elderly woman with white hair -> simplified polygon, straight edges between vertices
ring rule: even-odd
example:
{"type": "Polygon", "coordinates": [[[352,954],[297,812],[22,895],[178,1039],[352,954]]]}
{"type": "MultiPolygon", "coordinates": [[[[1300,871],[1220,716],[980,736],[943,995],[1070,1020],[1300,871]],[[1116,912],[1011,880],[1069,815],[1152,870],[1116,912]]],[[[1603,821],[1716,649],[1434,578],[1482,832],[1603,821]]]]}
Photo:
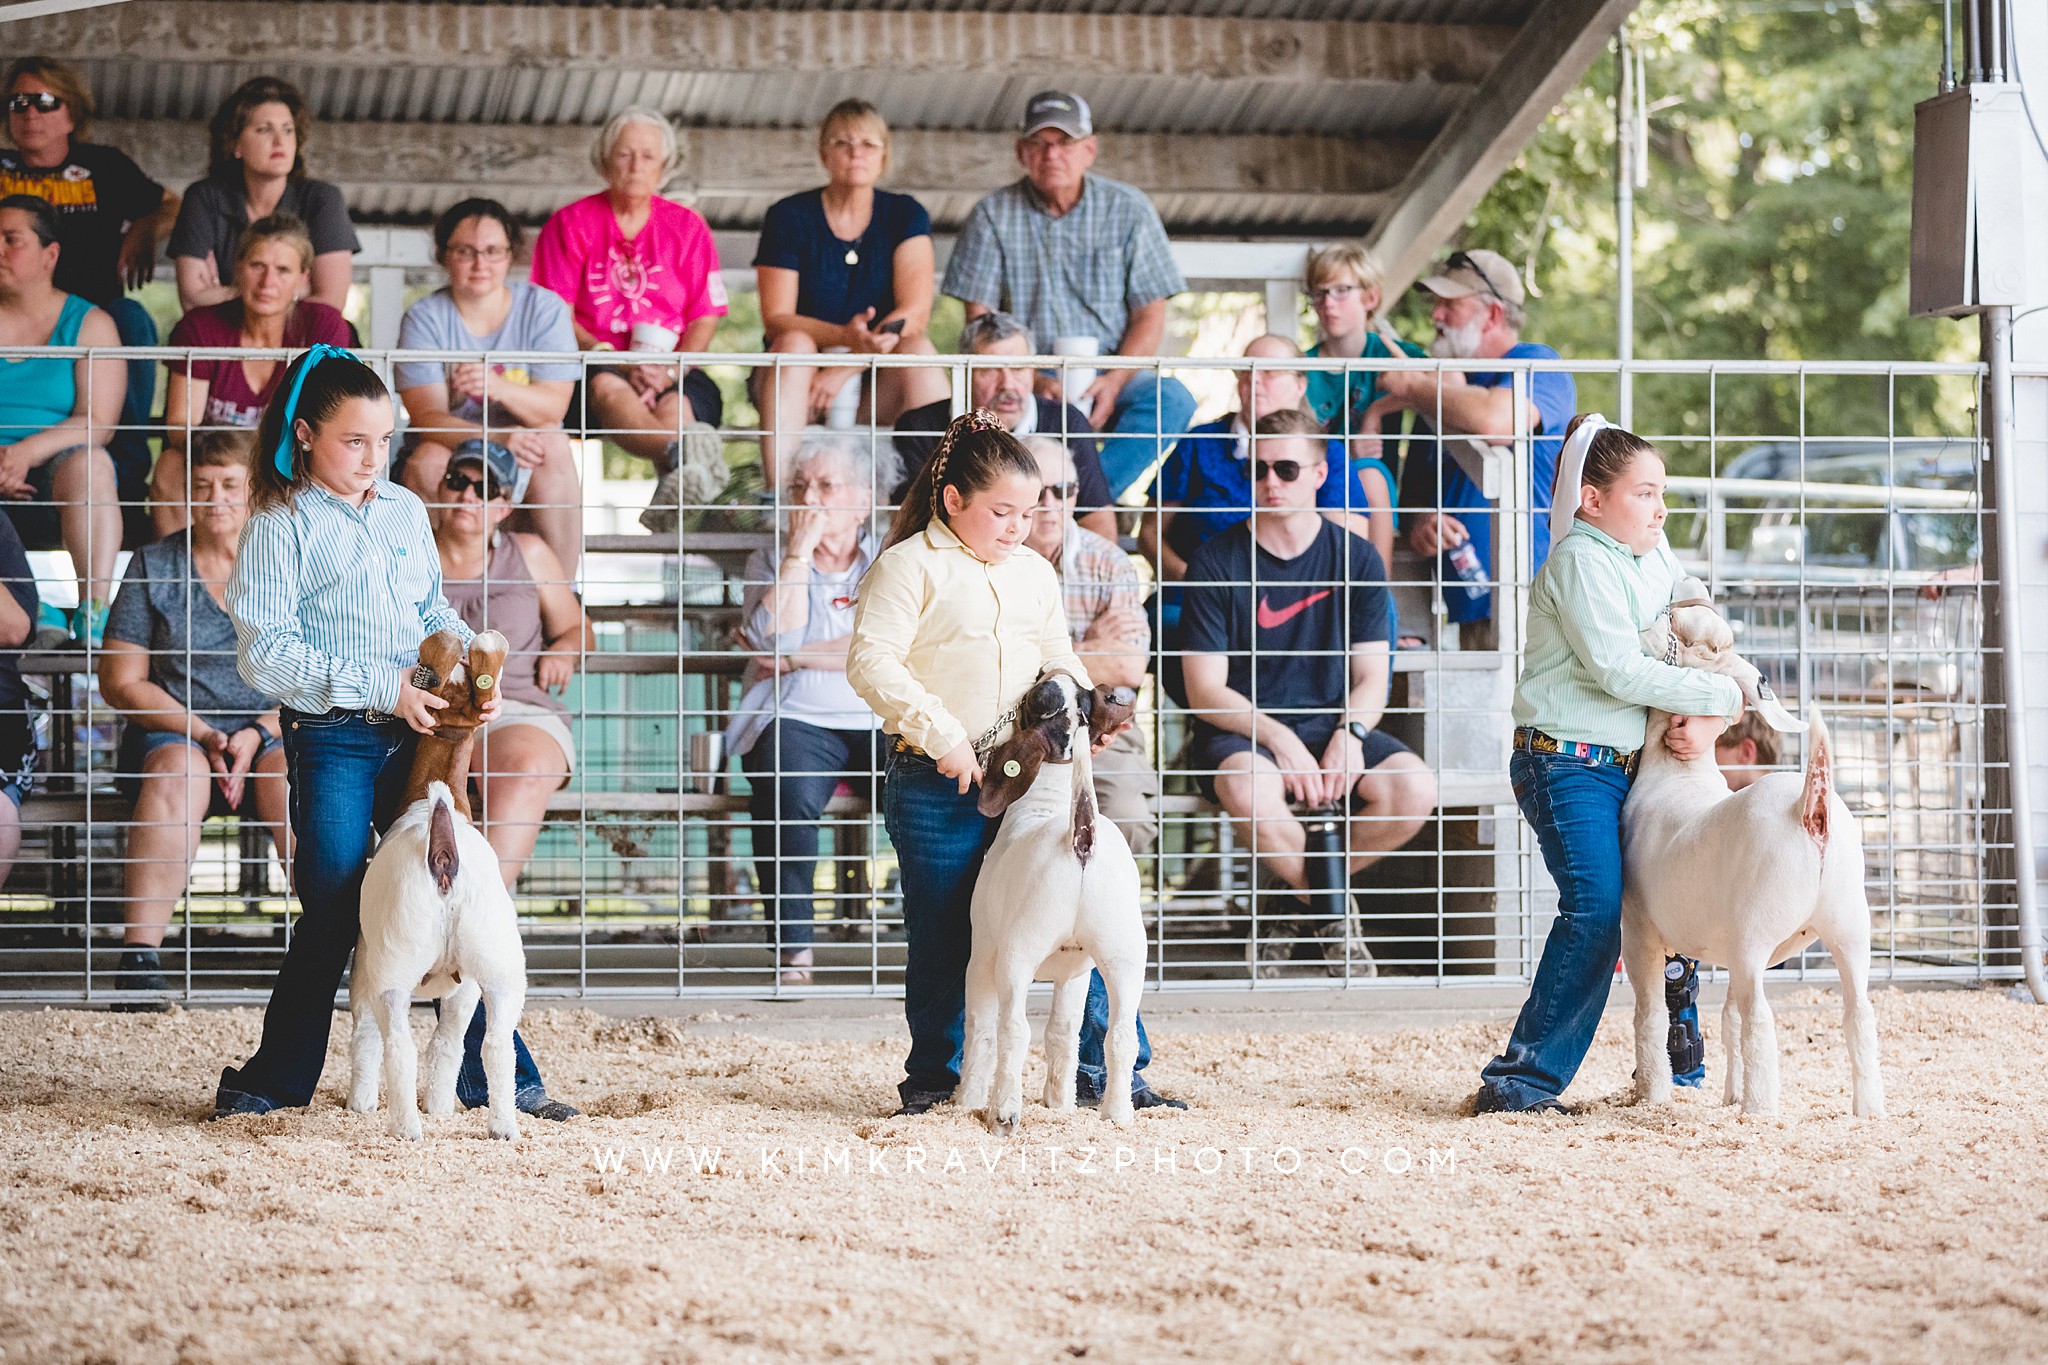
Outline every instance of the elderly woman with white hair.
{"type": "Polygon", "coordinates": [[[856,586],[880,548],[872,527],[876,491],[894,485],[893,450],[888,442],[811,430],[788,461],[780,554],[757,549],[746,567],[742,641],[756,656],[743,697],[727,734],[728,750],[740,754],[752,786],[751,808],[757,877],[776,936],[783,984],[807,984],[811,979],[818,824],[842,779],[863,791],[880,769],[878,720],[847,683],[845,669],[856,586]]]}
{"type": "MultiPolygon", "coordinates": [[[[537,238],[528,278],[561,296],[570,306],[578,346],[585,351],[703,351],[728,307],[715,242],[702,216],[658,193],[680,160],[675,133],[661,112],[636,106],[613,116],[592,147],[592,162],[606,182],[606,189],[564,206],[549,218],[537,238]]],[[[567,422],[593,435],[605,435],[667,476],[677,468],[679,439],[687,466],[705,464],[714,492],[723,485],[723,457],[714,430],[722,421],[722,398],[708,375],[668,364],[592,367],[581,392],[572,396],[567,422]]]]}

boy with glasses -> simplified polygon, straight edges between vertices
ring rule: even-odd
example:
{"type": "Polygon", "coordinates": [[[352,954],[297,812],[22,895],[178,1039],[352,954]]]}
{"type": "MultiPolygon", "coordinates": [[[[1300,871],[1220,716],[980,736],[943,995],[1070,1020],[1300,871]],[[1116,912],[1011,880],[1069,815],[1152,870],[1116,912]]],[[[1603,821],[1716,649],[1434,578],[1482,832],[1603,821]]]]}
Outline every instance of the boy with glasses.
{"type": "MultiPolygon", "coordinates": [[[[1312,249],[1307,260],[1303,284],[1323,338],[1307,352],[1308,357],[1332,360],[1380,360],[1427,355],[1422,347],[1400,340],[1379,316],[1384,292],[1384,269],[1364,244],[1356,241],[1342,241],[1312,249]]],[[[1379,434],[1379,421],[1367,422],[1367,411],[1382,392],[1376,371],[1362,369],[1344,373],[1321,371],[1307,374],[1306,406],[1331,433],[1343,438],[1379,434]]]]}

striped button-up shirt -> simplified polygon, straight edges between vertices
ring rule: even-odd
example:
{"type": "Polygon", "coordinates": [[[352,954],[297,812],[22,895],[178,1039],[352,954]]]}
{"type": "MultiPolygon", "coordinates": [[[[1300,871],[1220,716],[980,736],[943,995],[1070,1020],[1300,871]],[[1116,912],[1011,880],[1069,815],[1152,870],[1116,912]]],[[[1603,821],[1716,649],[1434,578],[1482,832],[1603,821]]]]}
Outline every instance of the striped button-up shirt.
{"type": "Polygon", "coordinates": [[[1525,660],[1512,707],[1516,725],[1536,727],[1556,738],[1634,751],[1644,743],[1648,706],[1678,714],[1735,717],[1743,704],[1739,688],[1730,677],[1669,665],[1646,654],[1639,635],[1673,599],[1673,588],[1684,573],[1664,542],[1643,556],[1580,519],[1539,570],[1531,590],[1525,660]]]}
{"type": "Polygon", "coordinates": [[[402,672],[416,664],[422,639],[446,627],[468,641],[473,633],[443,596],[439,558],[422,501],[397,485],[379,479],[363,505],[348,502],[314,484],[301,488],[293,502],[274,505],[250,517],[227,590],[227,605],[237,633],[239,672],[250,685],[297,711],[317,714],[333,708],[391,711],[397,706],[402,672]]]}
{"type": "Polygon", "coordinates": [[[943,284],[943,293],[1015,315],[1032,329],[1037,348],[1048,353],[1057,338],[1084,336],[1096,337],[1104,354],[1117,353],[1133,309],[1186,291],[1160,218],[1142,189],[1089,173],[1079,200],[1067,214],[1054,217],[1027,178],[997,190],[977,202],[954,247],[943,284]]]}
{"type": "MultiPolygon", "coordinates": [[[[1127,608],[1138,612],[1142,606],[1142,585],[1128,555],[1118,546],[1069,520],[1065,526],[1058,564],[1054,566],[1058,574],[1070,635],[1077,643],[1086,637],[1097,618],[1113,608],[1127,608]]],[[[1149,627],[1142,627],[1130,643],[1134,651],[1149,647],[1149,627]]]]}
{"type": "Polygon", "coordinates": [[[985,561],[968,549],[942,521],[933,521],[927,529],[883,551],[860,584],[846,666],[846,680],[881,719],[884,729],[938,758],[964,742],[978,740],[1018,704],[1043,667],[1070,670],[1085,688],[1093,685],[1071,645],[1058,577],[1045,559],[1021,544],[1001,565],[985,561]]]}

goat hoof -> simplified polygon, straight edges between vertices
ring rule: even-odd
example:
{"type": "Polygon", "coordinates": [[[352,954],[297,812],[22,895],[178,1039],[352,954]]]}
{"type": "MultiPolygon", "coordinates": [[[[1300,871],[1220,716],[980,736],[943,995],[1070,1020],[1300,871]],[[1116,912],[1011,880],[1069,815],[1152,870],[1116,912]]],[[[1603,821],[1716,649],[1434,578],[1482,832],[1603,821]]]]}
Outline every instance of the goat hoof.
{"type": "Polygon", "coordinates": [[[1014,1112],[1003,1114],[991,1109],[986,1112],[986,1125],[993,1135],[1006,1138],[1013,1137],[1017,1130],[1021,1114],[1014,1112]]]}
{"type": "Polygon", "coordinates": [[[520,1135],[517,1121],[509,1117],[502,1120],[494,1118],[488,1122],[488,1133],[491,1138],[501,1140],[516,1141],[520,1135]]]}
{"type": "Polygon", "coordinates": [[[1113,1126],[1120,1129],[1130,1127],[1134,1121],[1134,1106],[1127,1101],[1118,1105],[1106,1103],[1099,1106],[1099,1112],[1113,1126]]]}
{"type": "Polygon", "coordinates": [[[456,1112],[454,1098],[452,1094],[445,1098],[435,1096],[428,1099],[426,1105],[426,1113],[430,1116],[440,1118],[450,1117],[456,1112]]]}
{"type": "Polygon", "coordinates": [[[378,1106],[377,1097],[374,1093],[369,1095],[352,1094],[347,1101],[346,1107],[350,1112],[359,1113],[374,1113],[378,1106]]]}
{"type": "Polygon", "coordinates": [[[402,1118],[394,1117],[390,1127],[391,1136],[406,1141],[420,1141],[423,1135],[423,1129],[420,1119],[415,1115],[402,1118]]]}

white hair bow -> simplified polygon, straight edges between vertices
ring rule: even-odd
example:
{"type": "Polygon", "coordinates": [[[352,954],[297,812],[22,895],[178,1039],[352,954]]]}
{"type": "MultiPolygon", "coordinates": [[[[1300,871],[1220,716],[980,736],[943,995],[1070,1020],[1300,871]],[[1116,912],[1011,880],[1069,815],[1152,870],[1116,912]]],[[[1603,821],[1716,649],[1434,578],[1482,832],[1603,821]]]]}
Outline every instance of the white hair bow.
{"type": "Polygon", "coordinates": [[[1550,544],[1553,551],[1570,532],[1580,506],[1584,465],[1591,442],[1599,431],[1611,425],[1602,414],[1592,413],[1584,416],[1564,444],[1560,453],[1549,516],[1550,544]]]}

